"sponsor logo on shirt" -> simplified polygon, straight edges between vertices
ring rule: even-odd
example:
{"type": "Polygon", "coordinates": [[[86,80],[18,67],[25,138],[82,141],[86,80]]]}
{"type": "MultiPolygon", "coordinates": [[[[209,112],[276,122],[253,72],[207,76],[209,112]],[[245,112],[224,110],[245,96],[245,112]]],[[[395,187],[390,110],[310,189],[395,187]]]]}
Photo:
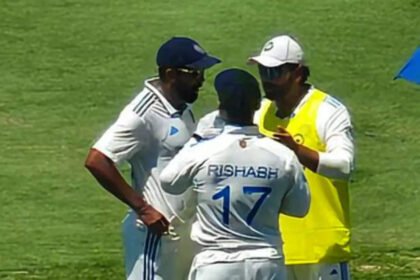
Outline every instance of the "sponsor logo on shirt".
{"type": "Polygon", "coordinates": [[[173,126],[170,127],[169,136],[172,136],[178,133],[179,131],[179,129],[173,126]]]}
{"type": "Polygon", "coordinates": [[[296,143],[300,144],[304,144],[305,140],[303,136],[304,135],[297,133],[299,134],[295,134],[293,137],[296,143]]]}

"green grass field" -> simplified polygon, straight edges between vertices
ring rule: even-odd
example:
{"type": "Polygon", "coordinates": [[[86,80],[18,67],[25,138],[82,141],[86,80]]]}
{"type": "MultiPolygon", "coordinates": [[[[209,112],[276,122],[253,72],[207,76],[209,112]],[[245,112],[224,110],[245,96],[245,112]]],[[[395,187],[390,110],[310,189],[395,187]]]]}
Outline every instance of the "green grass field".
{"type": "Polygon", "coordinates": [[[155,72],[155,52],[163,41],[174,35],[184,35],[194,37],[206,48],[223,59],[224,63],[210,70],[201,97],[195,108],[198,116],[215,109],[216,100],[212,87],[213,76],[224,67],[236,66],[255,71],[245,64],[246,58],[257,51],[271,35],[287,32],[295,34],[304,45],[312,73],[311,82],[347,103],[353,116],[357,139],[357,170],[351,184],[354,258],[352,265],[353,279],[420,279],[420,158],[420,110],[420,87],[401,81],[392,81],[393,76],[420,43],[420,0],[292,0],[288,1],[250,0],[199,1],[105,0],[0,0],[0,159],[0,279],[123,279],[123,263],[121,250],[120,223],[126,208],[101,189],[83,168],[83,161],[92,142],[114,119],[122,107],[142,86],[142,80],[155,72]]]}

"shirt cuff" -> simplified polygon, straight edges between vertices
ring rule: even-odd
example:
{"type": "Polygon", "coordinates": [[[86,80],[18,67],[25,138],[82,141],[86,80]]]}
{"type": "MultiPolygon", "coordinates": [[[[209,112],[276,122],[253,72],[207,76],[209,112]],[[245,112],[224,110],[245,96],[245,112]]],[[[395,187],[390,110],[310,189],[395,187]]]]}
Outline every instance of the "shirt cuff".
{"type": "Polygon", "coordinates": [[[346,180],[349,178],[351,171],[351,160],[344,155],[339,154],[335,153],[327,153],[319,152],[319,160],[317,169],[317,173],[324,176],[329,178],[336,179],[346,180]]]}

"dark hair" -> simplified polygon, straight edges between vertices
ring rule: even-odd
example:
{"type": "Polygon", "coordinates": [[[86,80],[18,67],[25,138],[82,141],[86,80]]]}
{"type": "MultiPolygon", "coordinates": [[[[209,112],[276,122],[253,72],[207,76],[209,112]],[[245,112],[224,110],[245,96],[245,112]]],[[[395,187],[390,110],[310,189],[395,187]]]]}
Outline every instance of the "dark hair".
{"type": "MultiPolygon", "coordinates": [[[[299,65],[300,64],[291,63],[287,63],[280,66],[278,67],[282,68],[282,71],[286,71],[290,72],[295,70],[299,65]]],[[[306,83],[308,78],[310,75],[310,70],[308,66],[302,65],[302,79],[301,83],[304,84],[306,83]]]]}
{"type": "Polygon", "coordinates": [[[158,70],[158,75],[161,81],[164,82],[166,79],[166,70],[169,68],[167,67],[159,67],[158,70]]]}
{"type": "Polygon", "coordinates": [[[307,80],[310,75],[310,70],[308,66],[303,66],[302,73],[302,84],[306,83],[307,80]]]}

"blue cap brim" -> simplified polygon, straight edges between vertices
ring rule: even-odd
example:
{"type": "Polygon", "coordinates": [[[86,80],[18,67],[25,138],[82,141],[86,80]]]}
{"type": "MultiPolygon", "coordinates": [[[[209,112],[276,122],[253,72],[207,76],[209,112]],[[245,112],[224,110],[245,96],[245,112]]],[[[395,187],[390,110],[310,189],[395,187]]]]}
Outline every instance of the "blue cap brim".
{"type": "Polygon", "coordinates": [[[217,58],[212,56],[206,55],[201,59],[193,63],[186,65],[187,67],[195,69],[207,69],[221,62],[221,60],[217,58]]]}

